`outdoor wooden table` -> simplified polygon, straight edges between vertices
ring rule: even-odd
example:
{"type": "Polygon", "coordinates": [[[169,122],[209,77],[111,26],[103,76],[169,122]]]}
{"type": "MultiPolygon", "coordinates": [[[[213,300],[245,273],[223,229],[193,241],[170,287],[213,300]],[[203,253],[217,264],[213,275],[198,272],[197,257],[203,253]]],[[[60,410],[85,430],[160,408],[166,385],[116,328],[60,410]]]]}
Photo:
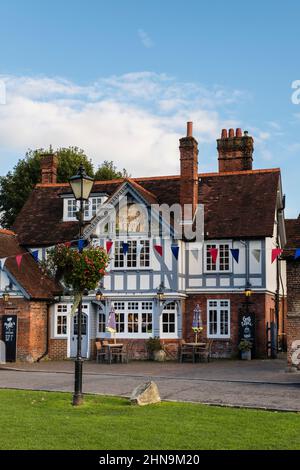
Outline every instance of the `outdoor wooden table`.
{"type": "Polygon", "coordinates": [[[193,363],[196,362],[196,355],[197,351],[205,348],[206,347],[206,343],[198,342],[199,343],[193,342],[189,343],[185,343],[183,344],[183,348],[192,349],[192,353],[193,363]]]}
{"type": "Polygon", "coordinates": [[[109,343],[104,345],[107,349],[108,353],[108,362],[111,363],[112,361],[112,349],[118,349],[122,350],[123,346],[123,344],[121,343],[109,343]]]}

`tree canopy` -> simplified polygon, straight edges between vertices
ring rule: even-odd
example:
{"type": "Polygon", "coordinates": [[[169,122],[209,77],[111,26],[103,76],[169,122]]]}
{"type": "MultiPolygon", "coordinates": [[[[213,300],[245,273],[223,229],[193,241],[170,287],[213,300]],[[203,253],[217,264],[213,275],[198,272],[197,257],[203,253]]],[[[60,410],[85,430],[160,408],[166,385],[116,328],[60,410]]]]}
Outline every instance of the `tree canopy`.
{"type": "MultiPolygon", "coordinates": [[[[35,185],[40,182],[40,162],[44,153],[50,150],[38,149],[36,150],[30,150],[26,153],[25,158],[19,160],[15,167],[4,176],[0,177],[0,225],[5,228],[11,228],[17,216],[30,194],[35,185]]],[[[86,155],[83,150],[76,147],[70,147],[66,148],[61,148],[56,151],[58,158],[58,168],[57,181],[60,183],[67,182],[71,176],[77,173],[80,164],[83,163],[88,175],[94,177],[99,180],[108,180],[127,176],[126,170],[118,171],[113,162],[104,161],[95,173],[92,162],[86,155]]]]}

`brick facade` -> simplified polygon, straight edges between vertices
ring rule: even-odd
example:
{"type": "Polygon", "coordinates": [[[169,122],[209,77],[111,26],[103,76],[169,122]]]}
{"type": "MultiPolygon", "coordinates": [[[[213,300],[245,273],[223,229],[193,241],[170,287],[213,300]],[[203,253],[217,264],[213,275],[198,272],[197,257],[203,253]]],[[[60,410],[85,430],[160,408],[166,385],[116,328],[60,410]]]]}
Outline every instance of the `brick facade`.
{"type": "MultiPolygon", "coordinates": [[[[207,337],[207,301],[216,299],[230,300],[230,310],[231,314],[230,323],[230,338],[226,339],[215,339],[213,344],[212,353],[213,357],[238,357],[239,353],[238,349],[239,339],[239,317],[241,309],[246,309],[243,305],[245,298],[243,294],[202,294],[198,295],[191,295],[186,301],[186,312],[183,319],[183,337],[188,341],[194,341],[194,334],[192,330],[193,312],[197,304],[199,304],[202,312],[202,317],[204,329],[202,334],[205,341],[207,337]]],[[[256,336],[255,347],[256,352],[255,357],[267,357],[267,324],[274,320],[271,317],[274,310],[274,296],[265,293],[259,294],[252,294],[249,310],[255,313],[256,336]]]]}
{"type": "Polygon", "coordinates": [[[287,333],[288,364],[288,368],[297,367],[300,371],[300,262],[295,260],[287,260],[287,282],[288,304],[288,309],[286,325],[287,333]],[[294,342],[298,341],[299,346],[294,342]]]}
{"type": "Polygon", "coordinates": [[[45,354],[47,350],[47,325],[48,307],[47,302],[41,301],[28,301],[24,299],[15,299],[11,302],[4,302],[1,298],[0,303],[0,336],[2,339],[2,315],[17,315],[18,320],[17,341],[17,360],[24,361],[35,361],[45,354]]]}
{"type": "Polygon", "coordinates": [[[67,339],[49,339],[49,348],[48,355],[49,359],[54,360],[64,360],[68,358],[67,355],[67,339]]]}

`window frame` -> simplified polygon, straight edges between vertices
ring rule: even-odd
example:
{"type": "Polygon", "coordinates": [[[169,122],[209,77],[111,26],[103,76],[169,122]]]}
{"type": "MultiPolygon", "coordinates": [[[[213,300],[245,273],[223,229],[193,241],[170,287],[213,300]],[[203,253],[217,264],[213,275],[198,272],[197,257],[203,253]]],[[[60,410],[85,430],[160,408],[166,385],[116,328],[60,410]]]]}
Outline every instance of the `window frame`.
{"type": "MultiPolygon", "coordinates": [[[[230,252],[231,247],[232,249],[232,243],[228,242],[217,242],[211,241],[210,243],[206,243],[205,245],[204,256],[204,270],[205,274],[226,273],[231,273],[232,271],[232,258],[230,252]],[[208,251],[211,248],[217,248],[218,250],[218,257],[215,264],[216,268],[214,269],[208,269],[208,264],[209,256],[211,257],[208,251]],[[221,258],[221,247],[224,246],[228,247],[228,269],[220,269],[222,261],[221,258]]],[[[211,259],[211,263],[213,264],[212,261],[211,259]]]]}
{"type": "Polygon", "coordinates": [[[207,337],[213,339],[229,339],[231,336],[231,304],[229,299],[207,299],[207,337]],[[227,310],[228,319],[227,323],[228,329],[228,334],[221,334],[221,313],[223,310],[227,310]],[[217,311],[217,317],[216,321],[217,327],[217,333],[210,333],[210,311],[217,311]],[[226,302],[228,306],[221,305],[222,302],[226,302]],[[211,302],[215,302],[216,306],[211,304],[211,302]]]}
{"type": "Polygon", "coordinates": [[[55,306],[54,319],[54,328],[53,337],[56,338],[63,339],[67,339],[69,335],[69,327],[70,329],[69,322],[69,311],[68,304],[56,304],[55,306]],[[66,319],[66,333],[58,333],[58,317],[65,317],[66,319]],[[61,307],[63,309],[65,308],[65,310],[61,310],[60,312],[59,308],[61,307]]]}
{"type": "MultiPolygon", "coordinates": [[[[163,339],[177,339],[178,337],[178,304],[175,302],[169,302],[164,308],[160,315],[160,338],[163,339]],[[166,314],[174,314],[174,332],[163,332],[163,315],[166,314]],[[172,309],[171,307],[174,303],[174,307],[172,309]]],[[[167,324],[171,324],[168,320],[167,324]]]]}
{"type": "Polygon", "coordinates": [[[149,238],[144,238],[142,239],[136,239],[124,240],[120,239],[114,240],[113,249],[113,256],[111,262],[111,269],[116,271],[129,270],[135,271],[136,270],[151,270],[152,261],[151,244],[149,238]],[[122,246],[123,241],[129,244],[128,249],[126,256],[123,255],[122,246]],[[144,244],[144,248],[141,249],[137,257],[138,249],[138,244],[144,244]],[[136,260],[136,265],[132,265],[134,264],[133,260],[136,260]],[[116,264],[116,263],[123,264],[122,266],[116,264]],[[145,260],[148,263],[145,266],[145,260]],[[146,246],[146,252],[144,251],[146,246]]]}

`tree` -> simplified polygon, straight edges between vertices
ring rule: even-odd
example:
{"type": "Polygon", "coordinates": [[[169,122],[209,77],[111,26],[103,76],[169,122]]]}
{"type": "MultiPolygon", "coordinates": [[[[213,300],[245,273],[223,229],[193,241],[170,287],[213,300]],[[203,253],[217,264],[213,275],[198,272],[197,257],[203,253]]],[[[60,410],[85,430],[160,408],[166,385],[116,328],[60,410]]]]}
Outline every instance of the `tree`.
{"type": "Polygon", "coordinates": [[[114,164],[113,161],[104,161],[101,166],[98,167],[98,169],[95,174],[95,179],[100,181],[103,180],[109,180],[123,178],[128,177],[128,172],[124,169],[121,171],[117,170],[117,168],[114,164]]]}
{"type": "MultiPolygon", "coordinates": [[[[8,172],[6,176],[0,177],[0,225],[6,228],[10,228],[13,224],[17,215],[22,208],[34,187],[40,180],[40,163],[42,156],[45,151],[44,149],[28,150],[24,159],[20,159],[12,171],[8,172]]],[[[92,163],[85,154],[84,151],[75,147],[61,148],[56,152],[59,159],[57,180],[60,182],[67,182],[69,178],[77,172],[80,163],[83,163],[87,172],[90,176],[94,176],[94,171],[92,163]]]]}

